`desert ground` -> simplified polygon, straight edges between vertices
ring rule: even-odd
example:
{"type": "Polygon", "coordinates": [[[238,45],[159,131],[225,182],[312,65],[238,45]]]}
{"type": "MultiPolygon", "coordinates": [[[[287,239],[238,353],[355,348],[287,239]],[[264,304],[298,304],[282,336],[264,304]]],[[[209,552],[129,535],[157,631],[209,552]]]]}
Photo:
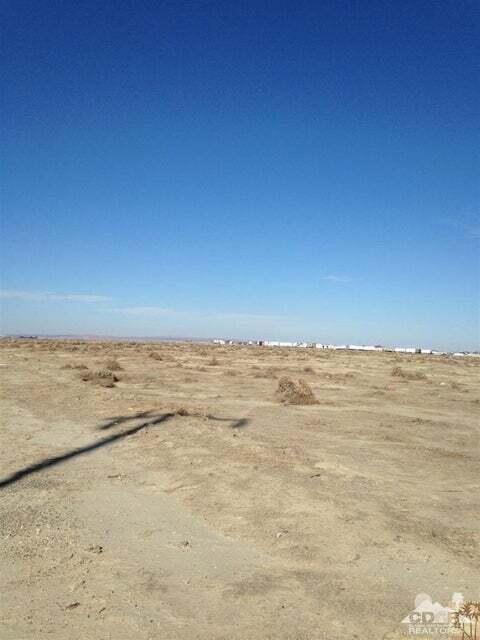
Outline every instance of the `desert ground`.
{"type": "Polygon", "coordinates": [[[0,342],[1,410],[0,487],[0,637],[4,640],[234,639],[317,640],[400,638],[402,619],[413,609],[415,596],[423,592],[446,605],[454,591],[476,600],[480,595],[480,446],[480,360],[464,358],[178,343],[6,339],[0,342]],[[283,377],[304,380],[315,395],[305,399],[278,395],[277,388],[283,377]]]}

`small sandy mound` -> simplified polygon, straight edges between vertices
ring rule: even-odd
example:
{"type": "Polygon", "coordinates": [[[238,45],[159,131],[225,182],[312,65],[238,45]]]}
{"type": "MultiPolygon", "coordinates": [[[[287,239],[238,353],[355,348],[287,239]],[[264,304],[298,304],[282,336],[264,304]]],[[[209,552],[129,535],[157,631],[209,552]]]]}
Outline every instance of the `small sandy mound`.
{"type": "Polygon", "coordinates": [[[286,404],[305,405],[317,404],[318,402],[311,388],[305,380],[301,379],[297,382],[285,376],[280,379],[276,393],[277,398],[282,402],[286,404]]]}

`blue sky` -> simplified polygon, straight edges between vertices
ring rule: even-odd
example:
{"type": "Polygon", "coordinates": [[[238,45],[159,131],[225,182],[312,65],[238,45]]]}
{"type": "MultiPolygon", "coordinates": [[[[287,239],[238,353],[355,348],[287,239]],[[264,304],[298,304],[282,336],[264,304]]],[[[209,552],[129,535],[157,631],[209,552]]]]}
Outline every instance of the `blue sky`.
{"type": "Polygon", "coordinates": [[[471,1],[341,2],[181,1],[27,2],[2,3],[4,65],[1,70],[3,123],[2,131],[1,328],[2,333],[85,333],[140,336],[252,337],[429,346],[453,349],[479,348],[479,75],[480,5],[471,1]]]}

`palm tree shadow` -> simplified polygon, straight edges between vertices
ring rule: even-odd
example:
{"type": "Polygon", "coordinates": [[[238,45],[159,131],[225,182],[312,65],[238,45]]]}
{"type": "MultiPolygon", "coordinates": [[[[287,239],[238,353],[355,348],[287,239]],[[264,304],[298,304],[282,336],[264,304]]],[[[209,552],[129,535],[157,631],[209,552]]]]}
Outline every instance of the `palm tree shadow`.
{"type": "MultiPolygon", "coordinates": [[[[0,490],[19,481],[25,477],[51,467],[59,465],[70,459],[89,453],[136,433],[148,427],[155,426],[165,422],[177,414],[172,412],[162,413],[155,413],[152,409],[127,416],[114,416],[95,428],[99,430],[104,431],[113,427],[137,420],[144,419],[141,423],[124,430],[102,438],[84,446],[76,448],[53,457],[49,457],[18,470],[0,480],[0,490]]],[[[236,429],[245,427],[250,421],[245,418],[238,419],[222,418],[208,415],[209,419],[225,422],[231,422],[231,428],[236,429]]]]}
{"type": "Polygon", "coordinates": [[[142,418],[146,418],[151,416],[155,413],[151,410],[139,412],[128,416],[114,416],[110,418],[105,422],[101,424],[96,427],[97,430],[107,430],[114,426],[115,426],[134,420],[142,418]]]}
{"type": "Polygon", "coordinates": [[[175,414],[171,413],[155,414],[151,411],[137,413],[132,416],[116,417],[98,428],[103,430],[111,427],[117,424],[122,424],[143,417],[148,417],[148,419],[130,428],[95,441],[82,447],[76,448],[53,457],[46,458],[36,463],[24,467],[0,480],[0,489],[4,488],[19,481],[25,477],[43,470],[63,463],[70,459],[89,453],[129,436],[134,434],[147,427],[158,425],[172,418],[175,414]]]}

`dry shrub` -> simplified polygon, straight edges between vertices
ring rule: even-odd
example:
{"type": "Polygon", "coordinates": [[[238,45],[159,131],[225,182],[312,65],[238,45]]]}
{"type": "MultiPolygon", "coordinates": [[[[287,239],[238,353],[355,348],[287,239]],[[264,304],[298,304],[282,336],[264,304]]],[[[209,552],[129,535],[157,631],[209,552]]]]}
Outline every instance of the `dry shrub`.
{"type": "Polygon", "coordinates": [[[236,371],[232,369],[229,369],[224,372],[224,375],[231,377],[233,377],[237,376],[237,372],[236,371]]]}
{"type": "Polygon", "coordinates": [[[309,366],[305,366],[303,370],[306,373],[315,373],[313,367],[309,366]]]}
{"type": "Polygon", "coordinates": [[[305,380],[301,379],[296,382],[289,377],[283,376],[279,381],[278,387],[276,393],[278,399],[285,404],[306,405],[317,404],[318,402],[311,388],[305,380]]]}
{"type": "Polygon", "coordinates": [[[407,380],[426,380],[427,378],[426,374],[422,372],[418,371],[412,372],[406,371],[399,366],[397,366],[392,369],[391,375],[394,377],[398,377],[407,380]]]}
{"type": "Polygon", "coordinates": [[[110,359],[105,362],[105,369],[107,369],[111,371],[114,371],[123,370],[123,368],[120,364],[116,359],[110,359]]]}
{"type": "Polygon", "coordinates": [[[209,361],[207,364],[210,366],[217,366],[220,364],[218,360],[214,355],[209,361]]]}
{"type": "Polygon", "coordinates": [[[149,355],[149,357],[155,360],[162,361],[160,360],[164,360],[163,359],[162,355],[157,352],[150,352],[149,355]]]}
{"type": "Polygon", "coordinates": [[[110,388],[115,386],[115,382],[119,380],[117,376],[111,371],[107,369],[103,369],[95,371],[87,371],[81,374],[81,379],[86,382],[90,382],[97,385],[110,388]]]}

